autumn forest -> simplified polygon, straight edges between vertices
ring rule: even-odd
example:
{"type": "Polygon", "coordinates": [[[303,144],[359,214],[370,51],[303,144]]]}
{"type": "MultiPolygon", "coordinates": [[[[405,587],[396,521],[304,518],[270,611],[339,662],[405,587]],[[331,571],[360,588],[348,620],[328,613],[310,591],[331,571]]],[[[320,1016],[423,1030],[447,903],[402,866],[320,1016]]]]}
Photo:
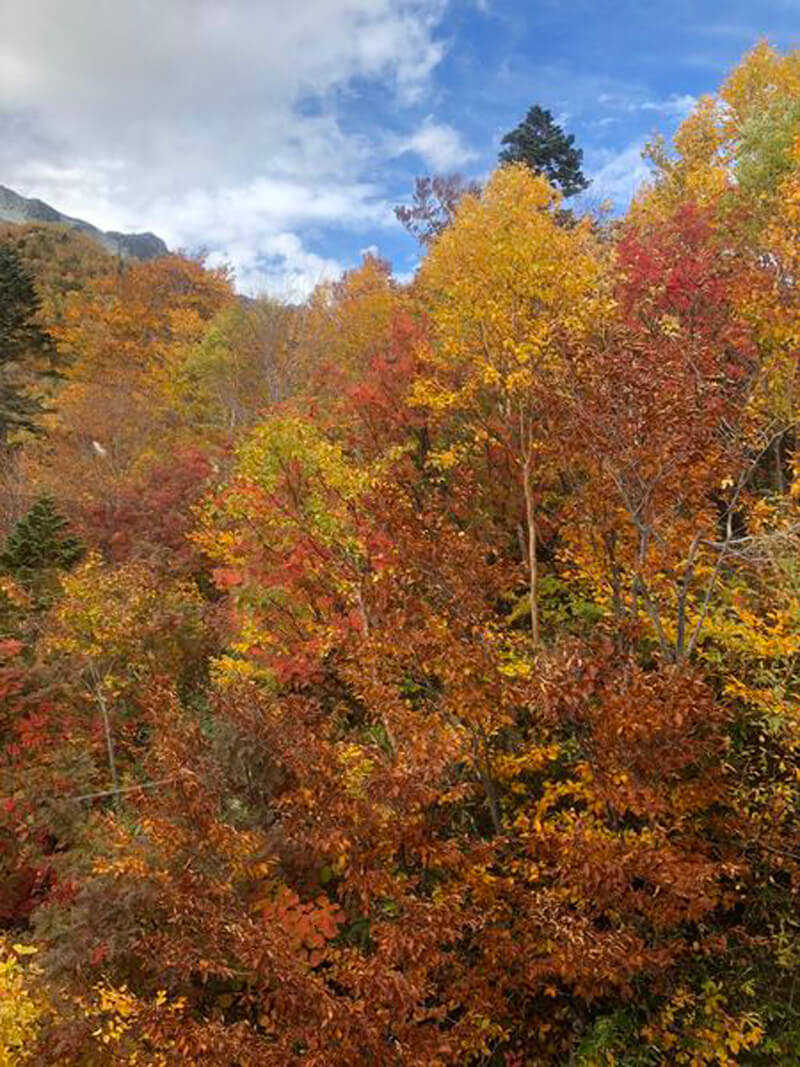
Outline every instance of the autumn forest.
{"type": "Polygon", "coordinates": [[[647,150],[653,173],[624,216],[574,206],[578,183],[526,164],[513,143],[482,187],[449,175],[423,179],[398,217],[420,240],[421,266],[406,285],[375,255],[299,303],[238,297],[229,272],[177,254],[142,262],[114,258],[77,232],[46,224],[3,225],[0,243],[0,1065],[295,1067],[626,1067],[800,1063],[800,375],[800,54],[758,45],[667,141],[655,136],[647,150]]]}

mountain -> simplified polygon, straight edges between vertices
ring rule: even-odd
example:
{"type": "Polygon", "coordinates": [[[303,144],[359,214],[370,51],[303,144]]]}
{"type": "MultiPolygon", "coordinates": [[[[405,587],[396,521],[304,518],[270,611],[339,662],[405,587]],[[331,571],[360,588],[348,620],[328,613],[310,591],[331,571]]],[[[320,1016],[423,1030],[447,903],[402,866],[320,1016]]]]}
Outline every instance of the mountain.
{"type": "Polygon", "coordinates": [[[57,223],[82,232],[113,254],[128,258],[147,260],[170,254],[163,239],[151,233],[124,234],[112,231],[102,231],[88,222],[65,215],[38,199],[24,197],[0,184],[0,220],[14,223],[37,222],[57,223]]]}

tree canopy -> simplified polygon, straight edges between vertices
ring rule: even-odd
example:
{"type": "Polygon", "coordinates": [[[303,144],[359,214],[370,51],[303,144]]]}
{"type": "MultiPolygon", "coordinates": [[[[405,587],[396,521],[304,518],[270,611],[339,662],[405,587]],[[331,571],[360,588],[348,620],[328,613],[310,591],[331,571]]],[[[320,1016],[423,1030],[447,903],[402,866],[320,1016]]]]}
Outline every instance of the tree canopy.
{"type": "Polygon", "coordinates": [[[41,233],[24,238],[33,278],[8,254],[0,329],[25,397],[50,333],[65,370],[41,419],[47,438],[20,433],[0,455],[7,514],[0,556],[0,1064],[183,1067],[626,1067],[797,1064],[800,1045],[800,854],[800,455],[800,130],[798,56],[759,45],[667,141],[648,147],[654,170],[624,217],[607,222],[561,209],[570,186],[524,160],[505,161],[480,188],[425,183],[409,218],[426,247],[416,278],[404,285],[376,255],[317,288],[302,305],[237,300],[227,273],[180,256],[132,266],[67,254],[60,277],[41,233]]]}
{"type": "Polygon", "coordinates": [[[554,120],[550,112],[537,105],[533,105],[518,126],[504,135],[500,144],[505,146],[498,155],[501,163],[522,163],[535,173],[543,176],[567,198],[588,189],[589,183],[581,170],[583,151],[575,146],[574,136],[566,133],[554,120]]]}
{"type": "Polygon", "coordinates": [[[37,317],[40,305],[31,276],[27,272],[17,251],[9,244],[0,242],[0,441],[5,442],[14,430],[40,431],[44,405],[36,390],[41,387],[41,380],[44,375],[53,375],[55,350],[50,338],[37,317]]]}

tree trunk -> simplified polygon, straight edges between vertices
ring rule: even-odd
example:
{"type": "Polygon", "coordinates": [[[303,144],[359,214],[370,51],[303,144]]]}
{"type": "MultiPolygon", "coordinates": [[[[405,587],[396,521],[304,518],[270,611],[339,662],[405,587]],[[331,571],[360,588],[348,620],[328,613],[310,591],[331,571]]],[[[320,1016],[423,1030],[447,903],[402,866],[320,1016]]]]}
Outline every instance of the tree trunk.
{"type": "Polygon", "coordinates": [[[94,683],[94,692],[96,701],[101,712],[107,751],[107,755],[113,790],[115,808],[120,809],[120,792],[118,776],[116,766],[113,739],[111,729],[110,717],[104,695],[103,695],[99,680],[95,678],[94,683]]]}
{"type": "MultiPolygon", "coordinates": [[[[370,630],[370,623],[363,592],[363,578],[359,584],[357,595],[357,602],[365,640],[369,640],[370,630]]],[[[397,746],[387,718],[383,713],[380,717],[393,762],[397,762],[397,746]]],[[[370,656],[372,682],[377,688],[377,678],[374,659],[370,656]]]]}
{"type": "Polygon", "coordinates": [[[776,487],[776,491],[781,495],[785,495],[786,491],[786,483],[783,464],[783,452],[782,448],[783,442],[783,435],[781,434],[775,437],[773,445],[773,453],[776,487]]]}
{"type": "Polygon", "coordinates": [[[501,811],[491,767],[489,748],[485,732],[481,727],[480,734],[480,750],[476,754],[479,774],[483,787],[495,835],[500,837],[502,830],[501,811]]]}
{"type": "Polygon", "coordinates": [[[532,457],[530,451],[526,457],[523,469],[523,483],[525,502],[527,533],[529,584],[530,614],[533,646],[538,648],[539,640],[538,596],[537,583],[538,573],[537,569],[536,546],[535,508],[531,478],[532,457]]]}

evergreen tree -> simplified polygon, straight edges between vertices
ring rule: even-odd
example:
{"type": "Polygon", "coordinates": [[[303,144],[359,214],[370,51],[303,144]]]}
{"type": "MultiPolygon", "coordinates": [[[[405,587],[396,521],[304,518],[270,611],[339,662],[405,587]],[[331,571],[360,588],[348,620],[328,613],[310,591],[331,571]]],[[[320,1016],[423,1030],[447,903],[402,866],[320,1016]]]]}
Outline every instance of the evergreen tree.
{"type": "Polygon", "coordinates": [[[550,112],[536,105],[529,110],[523,122],[503,137],[501,144],[507,146],[499,155],[500,163],[523,163],[535,173],[543,176],[553,185],[560,189],[565,197],[570,197],[588,188],[589,184],[581,169],[583,155],[582,150],[574,146],[574,136],[566,134],[560,126],[555,123],[550,112]]]}
{"type": "Polygon", "coordinates": [[[36,321],[39,302],[33,283],[16,250],[9,244],[0,243],[0,444],[5,443],[10,432],[18,428],[41,433],[37,419],[45,411],[41,398],[33,394],[31,387],[37,378],[54,374],[54,346],[49,336],[36,321]]]}
{"type": "Polygon", "coordinates": [[[14,525],[0,554],[0,570],[12,576],[26,588],[36,590],[52,571],[68,569],[78,562],[84,551],[83,541],[68,532],[69,522],[58,511],[52,497],[43,496],[36,500],[28,512],[14,525]]]}

